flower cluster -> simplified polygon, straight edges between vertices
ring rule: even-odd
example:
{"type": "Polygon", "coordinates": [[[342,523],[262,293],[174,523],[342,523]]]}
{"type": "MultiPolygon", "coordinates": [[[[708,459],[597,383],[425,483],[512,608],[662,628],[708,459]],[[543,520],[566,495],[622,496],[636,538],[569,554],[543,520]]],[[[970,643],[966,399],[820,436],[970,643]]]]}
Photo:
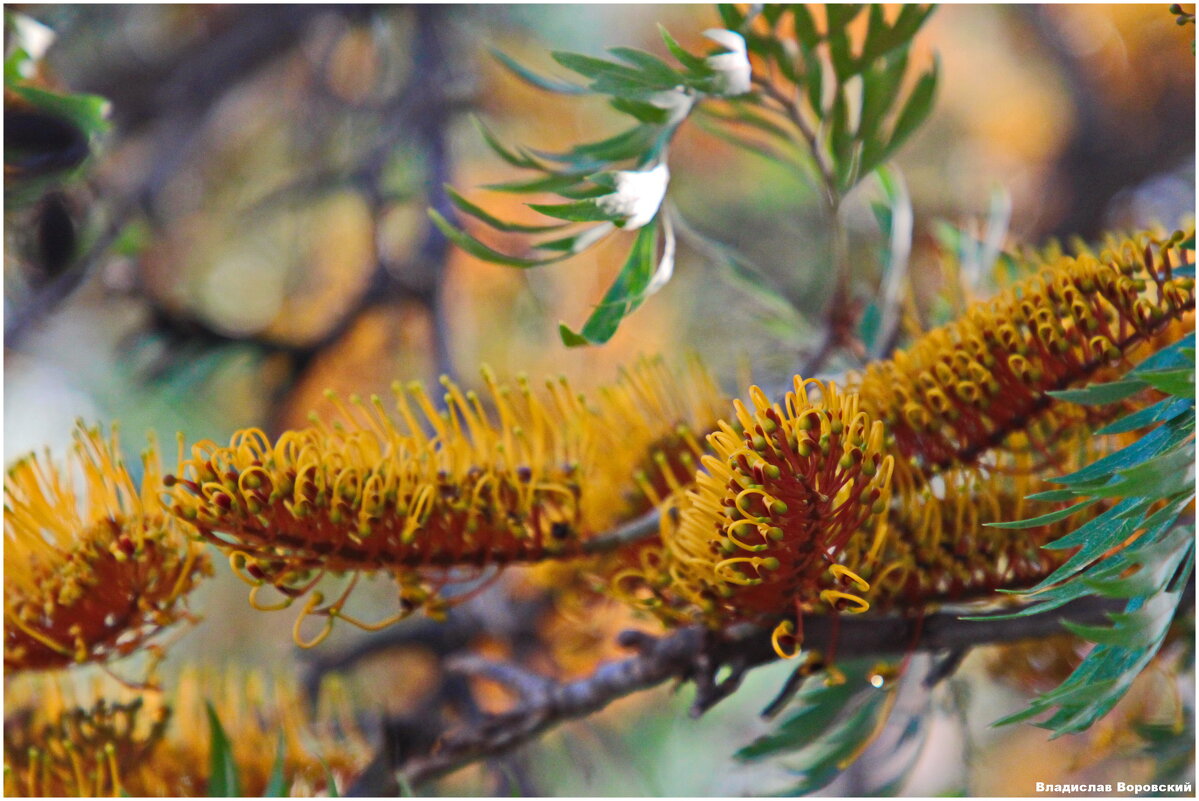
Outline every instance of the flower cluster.
{"type": "Polygon", "coordinates": [[[1032,447],[1043,447],[1061,428],[1050,392],[1109,377],[1109,366],[1134,360],[1154,338],[1188,316],[1193,328],[1194,279],[1171,274],[1182,232],[1169,240],[1155,243],[1142,239],[1113,243],[1097,256],[1060,257],[1040,274],[1010,287],[994,299],[974,305],[960,321],[928,333],[891,360],[870,366],[855,384],[865,408],[886,424],[899,453],[916,468],[928,474],[956,464],[973,464],[990,449],[1004,445],[1012,431],[1031,438],[1032,447]]]}
{"type": "Polygon", "coordinates": [[[195,445],[179,476],[168,476],[173,514],[195,526],[202,537],[227,552],[236,571],[252,586],[251,603],[259,608],[281,608],[307,594],[306,606],[296,628],[309,615],[325,616],[327,623],[315,640],[326,637],[336,617],[369,629],[391,624],[420,606],[436,617],[447,608],[439,586],[491,566],[577,556],[585,552],[587,539],[637,509],[636,460],[666,436],[696,439],[689,431],[718,406],[719,390],[703,370],[694,365],[678,380],[657,361],[644,360],[592,405],[564,379],[550,380],[539,393],[523,378],[513,387],[498,383],[488,370],[483,371],[484,397],[446,380],[441,411],[420,385],[395,386],[398,420],[386,413],[381,399],[338,401],[340,418],[331,424],[316,418],[308,428],[286,433],[273,443],[259,430],[238,431],[227,448],[206,441],[195,445]],[[380,624],[369,624],[347,614],[344,606],[360,574],[390,572],[400,585],[401,610],[380,624]],[[343,593],[329,604],[315,587],[326,574],[353,574],[343,593]],[[258,592],[269,585],[283,595],[273,607],[258,602],[258,592]]]}
{"type": "Polygon", "coordinates": [[[176,521],[166,514],[158,496],[162,474],[158,453],[153,443],[142,456],[142,483],[136,484],[122,460],[116,431],[107,441],[99,430],[79,428],[66,470],[32,454],[20,460],[7,472],[5,484],[5,545],[4,660],[6,670],[48,669],[86,662],[104,662],[139,649],[164,628],[188,616],[182,602],[210,566],[197,545],[188,542],[176,521]],[[72,481],[77,474],[83,478],[82,494],[77,495],[72,481]]]}
{"type": "Polygon", "coordinates": [[[720,423],[693,489],[676,494],[677,520],[668,514],[662,530],[663,559],[621,576],[625,598],[670,620],[698,615],[714,626],[742,620],[775,621],[774,644],[781,656],[802,641],[802,614],[819,610],[917,609],[939,601],[968,599],[1037,582],[1062,562],[1066,554],[1041,548],[1077,523],[1051,523],[1013,533],[984,525],[1022,517],[1024,500],[1047,469],[1068,473],[1103,455],[1114,442],[1092,434],[1099,419],[1119,412],[1090,410],[1054,398],[1051,392],[1118,375],[1119,365],[1193,328],[1194,280],[1172,274],[1185,233],[1161,242],[1140,240],[1117,243],[1100,254],[1056,259],[1045,271],[970,309],[962,320],[922,336],[912,347],[850,379],[850,394],[818,385],[814,393],[797,377],[783,409],[753,388],[753,413],[737,403],[737,424],[720,423]]]}
{"type": "Polygon", "coordinates": [[[373,750],[355,722],[345,695],[337,686],[324,687],[322,706],[309,721],[297,687],[286,681],[243,671],[207,672],[187,670],[170,693],[133,695],[127,690],[115,690],[110,686],[94,685],[85,701],[57,680],[44,677],[11,685],[5,723],[5,794],[9,796],[111,797],[123,795],[159,797],[200,796],[208,794],[211,775],[210,724],[206,717],[206,702],[210,702],[230,745],[242,796],[261,797],[267,788],[282,743],[282,774],[286,796],[331,795],[330,778],[343,784],[362,770],[373,750]]]}
{"type": "MultiPolygon", "coordinates": [[[[840,562],[839,555],[851,538],[885,510],[893,458],[883,452],[883,427],[860,411],[857,396],[842,394],[836,387],[797,379],[782,405],[770,401],[758,387],[751,389],[753,411],[736,401],[737,427],[722,422],[708,440],[714,453],[705,456],[694,488],[678,496],[678,521],[668,514],[663,530],[670,594],[651,597],[648,607],[668,616],[676,611],[668,596],[675,595],[696,606],[709,621],[772,620],[792,609],[799,613],[824,608],[864,611],[868,605],[857,593],[868,588],[866,582],[840,562]]],[[[650,592],[663,582],[646,575],[650,592]]]]}

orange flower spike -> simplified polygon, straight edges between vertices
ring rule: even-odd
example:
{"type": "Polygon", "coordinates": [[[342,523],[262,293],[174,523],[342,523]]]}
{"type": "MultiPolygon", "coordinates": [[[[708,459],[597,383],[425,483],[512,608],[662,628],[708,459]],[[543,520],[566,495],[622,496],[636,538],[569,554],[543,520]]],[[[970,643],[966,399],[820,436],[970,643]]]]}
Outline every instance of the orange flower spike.
{"type": "Polygon", "coordinates": [[[154,441],[142,457],[143,483],[137,486],[123,463],[116,431],[106,441],[98,429],[78,428],[65,471],[32,454],[10,467],[5,480],[5,668],[11,670],[48,669],[86,662],[107,662],[145,647],[161,630],[188,616],[183,600],[210,567],[199,546],[188,542],[176,521],[166,514],[157,495],[162,470],[154,441]],[[76,472],[83,477],[82,495],[77,495],[71,477],[76,472]]]}

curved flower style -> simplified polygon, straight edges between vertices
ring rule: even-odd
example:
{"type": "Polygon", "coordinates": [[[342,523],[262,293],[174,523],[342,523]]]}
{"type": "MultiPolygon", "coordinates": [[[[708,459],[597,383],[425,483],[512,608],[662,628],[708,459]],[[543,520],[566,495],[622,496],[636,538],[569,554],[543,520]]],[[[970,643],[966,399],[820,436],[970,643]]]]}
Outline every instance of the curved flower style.
{"type": "Polygon", "coordinates": [[[164,628],[189,616],[182,603],[197,581],[211,570],[198,545],[189,543],[177,523],[165,512],[157,495],[162,470],[154,443],[142,456],[143,480],[139,490],[122,460],[116,430],[107,441],[98,429],[78,428],[66,472],[32,454],[20,460],[7,472],[5,484],[5,595],[4,660],[6,670],[48,669],[86,662],[104,662],[137,651],[164,628]],[[77,496],[71,481],[76,471],[85,481],[82,496],[77,496]]]}
{"type": "Polygon", "coordinates": [[[583,556],[588,540],[625,515],[625,492],[637,492],[636,460],[662,438],[691,430],[687,414],[715,406],[719,392],[703,370],[693,369],[679,382],[657,362],[646,360],[628,373],[593,407],[563,379],[548,381],[539,394],[522,378],[514,391],[484,370],[485,398],[443,379],[445,411],[438,411],[420,384],[395,388],[399,420],[388,416],[379,398],[339,405],[341,418],[330,425],[316,418],[310,428],[286,433],[273,444],[257,429],[235,433],[229,448],[207,442],[196,444],[179,477],[168,476],[173,513],[196,526],[201,536],[227,552],[234,568],[251,587],[251,604],[260,609],[283,608],[307,594],[306,606],[296,625],[296,642],[311,646],[328,635],[336,617],[371,630],[392,624],[421,606],[434,617],[444,614],[447,602],[437,591],[445,582],[478,576],[487,566],[583,556]],[[367,623],[347,614],[344,606],[360,575],[388,571],[400,584],[401,610],[381,623],[367,623]],[[344,592],[328,605],[315,586],[326,574],[354,574],[344,592]],[[325,616],[326,625],[312,641],[303,641],[298,626],[310,615],[325,616]],[[258,602],[258,594],[268,584],[284,595],[271,607],[258,602]]]}
{"type": "MultiPolygon", "coordinates": [[[[865,611],[869,604],[856,594],[870,586],[838,560],[849,540],[885,509],[893,457],[882,452],[883,428],[860,411],[858,397],[840,393],[836,387],[797,378],[783,405],[770,402],[758,387],[751,388],[753,411],[736,401],[738,428],[722,422],[708,440],[714,452],[701,460],[707,472],[699,474],[695,488],[679,496],[679,521],[663,526],[671,590],[696,606],[708,620],[726,623],[738,620],[772,621],[794,609],[798,614],[820,608],[865,611]]],[[[650,606],[671,615],[672,609],[651,602],[650,606]]]]}
{"type": "Polygon", "coordinates": [[[5,727],[5,794],[9,796],[113,797],[123,795],[159,797],[192,797],[209,795],[211,733],[205,705],[210,702],[229,741],[242,795],[260,798],[268,786],[282,737],[282,773],[287,796],[330,795],[330,776],[342,786],[359,773],[374,751],[356,723],[344,695],[335,684],[322,691],[322,705],[312,721],[304,719],[305,702],[292,682],[240,670],[220,672],[185,670],[176,689],[164,695],[155,693],[134,697],[123,688],[114,692],[97,685],[90,690],[91,700],[82,700],[55,680],[21,681],[9,689],[5,727]]]}

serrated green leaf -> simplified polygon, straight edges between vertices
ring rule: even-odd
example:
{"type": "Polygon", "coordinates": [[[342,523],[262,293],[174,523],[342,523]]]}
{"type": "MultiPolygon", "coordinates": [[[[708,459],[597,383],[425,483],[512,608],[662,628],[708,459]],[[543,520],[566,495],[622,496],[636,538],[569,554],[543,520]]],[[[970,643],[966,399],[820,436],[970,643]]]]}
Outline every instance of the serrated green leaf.
{"type": "Polygon", "coordinates": [[[1169,423],[1158,427],[1142,437],[1136,442],[1114,453],[1108,455],[1079,470],[1064,476],[1048,479],[1051,483],[1066,484],[1075,484],[1093,482],[1110,477],[1117,471],[1135,466],[1176,445],[1187,437],[1186,428],[1180,429],[1169,423]]]}
{"type": "Polygon", "coordinates": [[[1158,402],[1147,408],[1136,411],[1096,431],[1096,435],[1107,435],[1125,433],[1146,427],[1155,423],[1173,420],[1181,415],[1194,414],[1194,401],[1183,398],[1168,398],[1158,402]]]}
{"type": "Polygon", "coordinates": [[[1195,398],[1195,372],[1193,367],[1190,368],[1155,370],[1138,370],[1136,374],[1137,378],[1166,394],[1182,398],[1195,398]]]}
{"type": "Polygon", "coordinates": [[[1145,382],[1135,379],[1126,379],[1100,384],[1094,384],[1084,388],[1068,390],[1050,391],[1046,394],[1058,400],[1084,405],[1107,405],[1131,396],[1145,388],[1145,382]]]}
{"type": "Polygon", "coordinates": [[[288,791],[285,775],[285,745],[283,735],[281,731],[278,736],[275,759],[267,785],[262,797],[287,797],[288,791]]]}
{"type": "Polygon", "coordinates": [[[217,714],[211,702],[206,701],[205,705],[210,731],[209,766],[207,788],[209,797],[240,797],[241,793],[238,769],[233,756],[232,747],[222,727],[217,714]]]}
{"type": "Polygon", "coordinates": [[[1078,547],[1077,551],[1046,578],[1028,590],[1026,594],[1034,594],[1070,577],[1096,560],[1109,550],[1122,544],[1137,528],[1138,520],[1121,517],[1122,512],[1137,504],[1137,500],[1125,500],[1085,524],[1070,534],[1044,546],[1048,549],[1059,550],[1078,547]]]}
{"type": "Polygon", "coordinates": [[[1194,485],[1195,447],[1191,441],[1117,473],[1115,480],[1104,486],[1091,491],[1093,495],[1104,497],[1117,497],[1140,496],[1163,497],[1176,494],[1194,485]]]}
{"type": "Polygon", "coordinates": [[[806,680],[803,687],[792,704],[800,709],[778,726],[774,732],[763,736],[736,752],[735,757],[738,761],[751,762],[804,748],[823,736],[834,720],[857,694],[872,688],[868,685],[848,681],[838,685],[827,685],[825,675],[816,675],[806,680]]]}
{"type": "Polygon", "coordinates": [[[1018,521],[985,523],[986,527],[1015,530],[1034,528],[1050,524],[1066,518],[1080,510],[1097,503],[1098,497],[1076,503],[1067,508],[1044,514],[1039,516],[1018,521]]]}
{"type": "Polygon", "coordinates": [[[527,83],[543,90],[559,94],[576,95],[584,95],[592,93],[590,89],[570,82],[552,79],[539,75],[520,64],[502,52],[492,49],[492,55],[504,65],[507,69],[527,83]]]}
{"type": "Polygon", "coordinates": [[[1060,502],[1076,500],[1080,493],[1069,489],[1051,490],[1026,496],[1027,500],[1050,502],[1060,502]]]}

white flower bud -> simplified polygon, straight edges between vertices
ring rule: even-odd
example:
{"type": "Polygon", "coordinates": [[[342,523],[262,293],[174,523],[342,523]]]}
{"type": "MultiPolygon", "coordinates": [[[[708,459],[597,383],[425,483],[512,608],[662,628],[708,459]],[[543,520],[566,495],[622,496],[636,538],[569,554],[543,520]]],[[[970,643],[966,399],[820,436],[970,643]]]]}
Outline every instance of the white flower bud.
{"type": "Polygon", "coordinates": [[[715,72],[715,90],[718,95],[735,96],[745,94],[750,91],[752,69],[747,53],[745,38],[741,34],[725,29],[708,29],[703,35],[730,51],[710,56],[705,59],[705,64],[715,72]]]}
{"type": "Polygon", "coordinates": [[[596,198],[596,203],[604,212],[622,218],[624,230],[636,230],[651,221],[657,213],[665,196],[669,180],[669,170],[663,161],[649,170],[631,171],[618,171],[613,174],[615,191],[596,198]]]}

